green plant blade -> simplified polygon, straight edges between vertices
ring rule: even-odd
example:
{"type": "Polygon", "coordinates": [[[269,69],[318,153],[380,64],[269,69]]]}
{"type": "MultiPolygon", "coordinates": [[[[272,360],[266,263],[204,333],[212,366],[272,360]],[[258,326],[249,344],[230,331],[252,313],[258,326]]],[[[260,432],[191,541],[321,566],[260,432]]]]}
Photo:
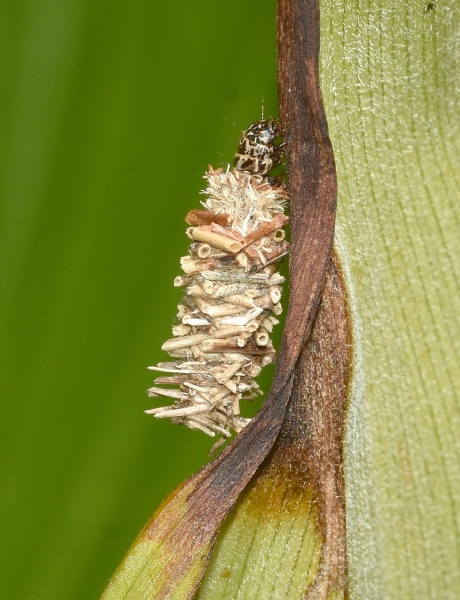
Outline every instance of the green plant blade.
{"type": "MultiPolygon", "coordinates": [[[[200,479],[198,475],[179,487],[161,506],[137,538],[112,578],[100,600],[147,600],[153,598],[167,598],[171,600],[179,600],[190,597],[190,590],[194,590],[202,574],[203,561],[207,561],[212,545],[212,539],[194,547],[194,556],[189,569],[185,574],[180,571],[170,578],[168,573],[173,572],[182,548],[168,544],[168,537],[178,526],[186,515],[187,509],[187,498],[195,488],[200,479]]],[[[192,530],[189,536],[193,536],[192,530]]]]}
{"type": "Polygon", "coordinates": [[[197,600],[240,598],[300,599],[303,593],[316,577],[321,553],[322,536],[318,528],[318,509],[314,501],[313,488],[279,465],[273,464],[245,492],[225,523],[204,580],[197,595],[197,600]]]}
{"type": "Polygon", "coordinates": [[[338,227],[343,259],[348,263],[359,349],[356,360],[359,372],[349,412],[345,462],[347,490],[347,531],[351,598],[371,600],[458,598],[460,593],[460,492],[458,431],[460,424],[460,328],[459,321],[460,301],[458,239],[460,219],[460,14],[456,0],[434,2],[334,1],[321,1],[322,21],[321,56],[322,89],[337,166],[339,194],[338,227]]]}

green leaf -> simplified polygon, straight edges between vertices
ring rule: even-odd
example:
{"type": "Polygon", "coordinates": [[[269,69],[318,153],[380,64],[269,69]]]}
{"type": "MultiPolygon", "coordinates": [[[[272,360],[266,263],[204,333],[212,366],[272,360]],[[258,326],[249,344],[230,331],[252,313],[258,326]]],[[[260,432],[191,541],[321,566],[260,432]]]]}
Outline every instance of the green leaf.
{"type": "Polygon", "coordinates": [[[319,530],[318,507],[314,500],[313,487],[305,482],[301,474],[272,462],[245,491],[227,520],[221,533],[196,600],[225,599],[236,597],[285,598],[301,598],[303,593],[316,578],[321,554],[322,536],[319,530]]]}
{"type": "Polygon", "coordinates": [[[460,14],[456,0],[434,2],[334,1],[321,1],[322,18],[321,63],[322,89],[337,165],[339,196],[338,231],[343,258],[348,265],[357,344],[355,361],[356,378],[350,407],[346,448],[347,539],[351,598],[400,599],[458,598],[460,593],[460,510],[459,445],[460,299],[458,245],[460,217],[460,14]]]}

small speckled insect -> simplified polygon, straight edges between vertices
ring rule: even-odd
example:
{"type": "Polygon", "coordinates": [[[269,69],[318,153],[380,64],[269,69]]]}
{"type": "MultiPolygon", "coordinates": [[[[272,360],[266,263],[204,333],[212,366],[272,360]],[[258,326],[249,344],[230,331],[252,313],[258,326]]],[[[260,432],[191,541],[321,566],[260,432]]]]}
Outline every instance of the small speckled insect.
{"type": "Polygon", "coordinates": [[[284,144],[275,145],[274,143],[281,133],[278,122],[274,119],[262,119],[252,124],[242,135],[239,141],[237,153],[234,156],[234,165],[237,170],[253,174],[266,175],[274,168],[280,164],[282,150],[284,144]]]}

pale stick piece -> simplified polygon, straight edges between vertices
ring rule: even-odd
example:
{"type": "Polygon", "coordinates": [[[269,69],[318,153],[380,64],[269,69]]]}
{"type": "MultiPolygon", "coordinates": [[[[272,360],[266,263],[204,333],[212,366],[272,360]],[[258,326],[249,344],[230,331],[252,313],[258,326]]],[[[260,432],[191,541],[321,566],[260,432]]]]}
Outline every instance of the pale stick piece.
{"type": "Polygon", "coordinates": [[[259,273],[247,274],[242,272],[230,271],[203,271],[199,274],[203,278],[212,281],[223,281],[245,283],[252,285],[257,283],[267,285],[271,279],[267,273],[259,273]]]}
{"type": "MultiPolygon", "coordinates": [[[[204,367],[206,367],[206,363],[200,360],[201,361],[188,361],[186,362],[182,361],[178,361],[175,363],[178,368],[188,369],[192,367],[193,368],[201,369],[204,367]]],[[[158,364],[162,364],[164,363],[160,363],[158,364]]]]}
{"type": "Polygon", "coordinates": [[[252,320],[258,317],[263,312],[262,308],[257,307],[248,311],[248,312],[240,316],[228,317],[223,318],[218,321],[220,322],[215,325],[223,324],[221,325],[246,325],[252,320]]]}
{"type": "Polygon", "coordinates": [[[265,265],[267,262],[267,260],[265,256],[260,248],[256,246],[251,246],[257,253],[262,264],[265,265]]]}
{"type": "Polygon", "coordinates": [[[232,405],[232,410],[233,414],[237,416],[240,414],[240,409],[239,398],[236,394],[233,398],[232,405]]]}
{"type": "Polygon", "coordinates": [[[156,366],[150,366],[149,365],[148,370],[163,372],[175,373],[186,374],[192,374],[199,373],[199,371],[180,369],[171,368],[165,367],[161,367],[162,364],[174,365],[176,363],[160,363],[156,366]]]}
{"type": "Polygon", "coordinates": [[[184,287],[190,284],[191,280],[191,278],[190,277],[182,276],[177,276],[174,280],[174,286],[177,287],[184,287]]]}
{"type": "Polygon", "coordinates": [[[188,307],[189,311],[190,311],[194,314],[198,313],[197,312],[195,305],[191,298],[186,295],[182,298],[182,302],[184,306],[188,307]]]}
{"type": "Polygon", "coordinates": [[[198,258],[203,259],[207,258],[211,255],[212,249],[210,245],[205,243],[202,243],[197,245],[196,251],[198,258]]]}
{"type": "Polygon", "coordinates": [[[169,355],[174,358],[178,358],[185,359],[189,360],[194,357],[189,347],[184,349],[179,349],[172,351],[168,351],[169,355]]]}
{"type": "Polygon", "coordinates": [[[280,303],[277,303],[271,308],[272,312],[276,315],[280,315],[283,311],[282,306],[280,303]]]}
{"type": "MultiPolygon", "coordinates": [[[[190,429],[195,430],[200,430],[208,435],[214,438],[216,434],[213,431],[201,424],[196,422],[195,420],[191,418],[187,418],[186,423],[186,424],[190,429]]],[[[224,438],[219,438],[218,442],[223,441],[225,441],[224,438]]],[[[216,445],[215,443],[213,447],[216,445]]]]}
{"type": "Polygon", "coordinates": [[[213,429],[217,432],[222,434],[225,438],[231,437],[231,433],[216,424],[208,422],[206,419],[206,421],[193,417],[193,421],[204,424],[213,429]]]}
{"type": "Polygon", "coordinates": [[[265,329],[270,333],[273,331],[273,325],[272,321],[268,318],[265,318],[262,323],[265,329]]]}
{"type": "Polygon", "coordinates": [[[216,330],[209,335],[209,339],[217,339],[235,336],[241,333],[248,331],[246,324],[242,326],[228,326],[224,328],[216,330]]]}
{"type": "Polygon", "coordinates": [[[229,391],[225,388],[223,388],[218,391],[211,399],[211,403],[214,405],[219,402],[223,401],[225,399],[229,396],[229,391]]]}
{"type": "Polygon", "coordinates": [[[270,296],[266,295],[258,298],[254,300],[255,305],[260,308],[263,309],[272,309],[273,305],[273,303],[270,296]]]}
{"type": "Polygon", "coordinates": [[[263,267],[265,263],[261,262],[259,253],[257,252],[256,248],[252,245],[243,248],[243,251],[247,256],[251,265],[251,269],[254,270],[256,266],[258,270],[259,269],[263,267]]]}
{"type": "Polygon", "coordinates": [[[205,281],[202,286],[209,298],[216,299],[224,298],[226,300],[228,296],[237,295],[243,295],[252,298],[268,294],[269,292],[269,287],[264,284],[256,284],[249,287],[249,284],[245,283],[233,283],[225,285],[220,285],[216,283],[208,281],[205,281]]]}
{"type": "Polygon", "coordinates": [[[195,283],[187,287],[186,292],[188,296],[191,296],[201,298],[205,298],[209,297],[209,295],[202,286],[199,285],[195,283]]]}
{"type": "Polygon", "coordinates": [[[257,288],[259,289],[253,288],[247,289],[244,295],[254,300],[256,298],[267,295],[268,291],[268,287],[265,285],[261,285],[257,288]]]}
{"type": "Polygon", "coordinates": [[[200,347],[203,353],[224,352],[230,352],[233,350],[239,350],[239,347],[237,343],[234,339],[208,339],[203,341],[200,347]]]}
{"type": "Polygon", "coordinates": [[[277,214],[270,222],[261,224],[255,229],[253,231],[246,235],[244,239],[245,245],[248,245],[264,237],[266,237],[270,234],[282,228],[289,220],[287,216],[283,214],[277,214]]]}
{"type": "Polygon", "coordinates": [[[189,325],[180,324],[173,326],[172,331],[172,332],[175,337],[180,337],[188,335],[191,331],[191,326],[189,325]]]}
{"type": "Polygon", "coordinates": [[[172,408],[169,406],[164,406],[162,407],[155,408],[153,409],[149,409],[144,411],[145,414],[155,414],[159,412],[170,410],[172,408]]]}
{"type": "MultiPolygon", "coordinates": [[[[276,272],[277,266],[275,265],[268,265],[262,269],[262,273],[266,273],[270,277],[275,274],[278,275],[280,274],[276,274],[276,272]]],[[[284,282],[284,277],[283,280],[284,282]]]]}
{"type": "Polygon", "coordinates": [[[195,240],[207,243],[215,247],[234,254],[238,253],[243,248],[243,242],[231,238],[223,235],[222,233],[217,233],[208,230],[203,227],[190,228],[186,233],[195,240]]]}
{"type": "Polygon", "coordinates": [[[228,367],[219,375],[213,375],[218,382],[223,384],[230,379],[243,368],[243,364],[238,362],[232,364],[228,367]]]}
{"type": "Polygon", "coordinates": [[[210,270],[226,268],[227,269],[239,267],[239,263],[233,255],[224,254],[222,255],[211,256],[207,259],[195,259],[190,256],[185,256],[180,259],[180,263],[183,270],[186,274],[191,275],[197,274],[205,270],[210,270]]]}
{"type": "Polygon", "coordinates": [[[218,402],[222,401],[226,397],[228,393],[224,386],[218,382],[214,381],[212,387],[209,388],[209,392],[207,397],[207,401],[213,406],[218,402]]]}
{"type": "Polygon", "coordinates": [[[209,336],[206,334],[192,334],[194,335],[189,335],[178,338],[174,338],[166,341],[162,346],[162,350],[167,351],[190,347],[196,345],[198,345],[209,336]]]}
{"type": "MultiPolygon", "coordinates": [[[[226,426],[228,423],[228,415],[226,410],[222,409],[217,405],[205,416],[205,418],[209,419],[209,425],[216,423],[226,426]]],[[[201,420],[203,417],[200,417],[201,420]]]]}
{"type": "Polygon", "coordinates": [[[200,346],[201,351],[205,354],[212,353],[228,353],[233,351],[237,351],[242,354],[248,354],[261,355],[272,352],[272,348],[270,348],[268,344],[264,347],[260,347],[247,343],[242,347],[235,341],[226,339],[224,340],[205,340],[200,346]]]}
{"type": "Polygon", "coordinates": [[[198,391],[204,393],[208,393],[210,389],[210,386],[209,388],[195,385],[190,382],[186,381],[182,384],[196,391],[198,391]]]}
{"type": "Polygon", "coordinates": [[[248,297],[243,294],[236,294],[233,296],[226,296],[225,300],[230,304],[234,304],[237,306],[242,306],[245,308],[256,308],[256,306],[253,299],[248,297]]]}
{"type": "Polygon", "coordinates": [[[241,347],[245,346],[247,341],[252,337],[253,332],[247,331],[245,331],[237,336],[236,338],[238,345],[239,346],[241,347]]]}
{"type": "Polygon", "coordinates": [[[226,363],[225,363],[221,361],[217,364],[210,366],[208,370],[209,374],[215,377],[215,376],[220,374],[224,371],[226,367],[226,363]]]}
{"type": "Polygon", "coordinates": [[[282,290],[280,286],[276,285],[272,285],[269,289],[269,294],[273,304],[277,304],[280,300],[282,295],[282,290]]]}
{"type": "MultiPolygon", "coordinates": [[[[177,361],[173,362],[160,362],[155,366],[163,370],[163,367],[170,369],[180,369],[180,372],[186,372],[185,369],[191,369],[190,373],[191,372],[197,372],[193,369],[199,369],[204,366],[202,361],[190,361],[186,362],[182,361],[177,361]]],[[[152,370],[156,370],[155,369],[151,367],[152,370]]]]}
{"type": "Polygon", "coordinates": [[[189,255],[194,258],[200,258],[201,260],[201,257],[198,257],[197,252],[197,251],[199,244],[200,243],[195,241],[191,243],[188,248],[189,255]]]}
{"type": "Polygon", "coordinates": [[[190,350],[192,354],[193,358],[199,358],[202,356],[202,352],[199,347],[198,345],[194,345],[189,348],[186,349],[189,350],[190,350]]]}
{"type": "Polygon", "coordinates": [[[196,326],[194,327],[203,326],[209,326],[210,322],[204,318],[200,318],[189,315],[185,315],[182,319],[182,322],[191,326],[196,326]]]}
{"type": "Polygon", "coordinates": [[[205,300],[199,296],[195,296],[191,298],[189,298],[199,310],[201,312],[205,314],[207,313],[205,312],[210,306],[214,306],[215,305],[205,300]]]}
{"type": "Polygon", "coordinates": [[[271,340],[270,341],[270,337],[267,344],[265,347],[267,353],[275,355],[276,353],[276,351],[271,340]]]}
{"type": "Polygon", "coordinates": [[[255,398],[260,395],[263,395],[263,392],[261,390],[257,390],[254,392],[252,392],[241,394],[241,399],[244,400],[251,400],[255,398]]]}
{"type": "Polygon", "coordinates": [[[237,433],[240,433],[244,428],[251,420],[252,419],[239,417],[240,418],[234,419],[234,428],[237,433]]]}
{"type": "Polygon", "coordinates": [[[248,269],[258,270],[265,266],[269,266],[273,263],[280,261],[285,255],[289,253],[289,248],[287,243],[285,241],[278,245],[279,247],[274,249],[261,258],[255,246],[249,246],[243,249],[243,252],[246,253],[249,259],[248,269]]]}
{"type": "Polygon", "coordinates": [[[277,243],[278,248],[275,247],[266,257],[267,263],[271,263],[280,260],[284,256],[289,253],[289,246],[288,242],[284,241],[278,244],[277,243]]]}
{"type": "Polygon", "coordinates": [[[247,362],[250,358],[246,355],[241,353],[231,352],[228,352],[224,353],[224,360],[229,363],[233,363],[237,362],[242,363],[247,362]]]}
{"type": "Polygon", "coordinates": [[[254,362],[252,362],[252,364],[247,368],[247,372],[249,376],[253,377],[257,377],[261,372],[262,371],[262,367],[258,364],[254,362]]]}
{"type": "Polygon", "coordinates": [[[235,394],[237,391],[237,385],[234,381],[230,379],[231,380],[226,381],[224,384],[232,394],[235,394]]]}
{"type": "Polygon", "coordinates": [[[185,256],[180,259],[180,264],[183,270],[186,274],[190,274],[199,273],[200,271],[212,268],[213,264],[212,259],[207,259],[203,260],[199,259],[194,259],[189,256],[185,256]]]}
{"type": "Polygon", "coordinates": [[[187,399],[187,394],[179,390],[167,389],[153,387],[148,389],[148,393],[149,397],[160,397],[164,396],[173,398],[183,400],[187,399]]]}
{"type": "Polygon", "coordinates": [[[178,304],[180,305],[177,305],[178,312],[177,313],[177,318],[181,319],[186,315],[189,313],[189,309],[185,306],[182,304],[178,304]]]}
{"type": "Polygon", "coordinates": [[[265,346],[268,344],[269,338],[268,332],[262,328],[261,328],[256,332],[254,334],[254,339],[255,343],[259,346],[265,346]]]}
{"type": "Polygon", "coordinates": [[[208,226],[204,226],[200,229],[211,231],[222,236],[231,238],[236,241],[241,242],[243,241],[243,237],[238,231],[238,230],[233,227],[227,228],[229,227],[223,227],[216,223],[212,223],[208,226]]]}
{"type": "Polygon", "coordinates": [[[262,360],[261,365],[262,367],[266,366],[275,362],[275,355],[273,354],[269,354],[265,356],[264,356],[262,360]]]}
{"type": "Polygon", "coordinates": [[[225,438],[221,437],[215,442],[209,451],[207,455],[211,457],[225,442],[225,438]]]}
{"type": "Polygon", "coordinates": [[[266,284],[270,286],[275,285],[279,285],[285,282],[285,277],[277,273],[274,273],[269,279],[266,284]]]}
{"type": "Polygon", "coordinates": [[[184,374],[180,377],[159,377],[154,380],[154,384],[157,385],[163,384],[174,385],[180,385],[184,384],[187,380],[188,375],[184,374]]]}
{"type": "Polygon", "coordinates": [[[197,209],[193,209],[186,215],[185,221],[190,225],[194,226],[209,225],[212,223],[216,223],[222,226],[226,226],[230,225],[231,220],[231,216],[227,214],[223,213],[217,213],[213,211],[209,211],[197,209]]]}
{"type": "MultiPolygon", "coordinates": [[[[209,362],[213,361],[217,362],[221,360],[221,356],[217,353],[204,352],[197,346],[193,346],[193,358],[202,358],[209,362]]],[[[178,353],[183,352],[187,352],[183,350],[176,350],[178,351],[173,351],[178,353]]],[[[173,352],[170,352],[171,356],[174,356],[173,352]]],[[[191,359],[191,356],[186,357],[191,359]]]]}
{"type": "Polygon", "coordinates": [[[245,327],[246,331],[251,332],[253,332],[257,330],[259,326],[259,323],[256,321],[258,320],[252,320],[247,323],[245,327]]]}
{"type": "Polygon", "coordinates": [[[223,285],[218,283],[205,280],[202,285],[202,287],[208,296],[216,299],[221,298],[232,295],[246,292],[250,284],[237,282],[223,285]]]}
{"type": "Polygon", "coordinates": [[[155,418],[162,418],[175,417],[173,418],[184,417],[190,415],[201,414],[209,412],[210,408],[208,405],[200,404],[202,405],[195,405],[182,408],[174,408],[170,410],[160,412],[155,414],[155,418]]]}
{"type": "Polygon", "coordinates": [[[245,393],[248,392],[253,389],[253,388],[252,384],[242,382],[237,385],[237,391],[241,393],[245,393]]]}
{"type": "Polygon", "coordinates": [[[235,257],[239,265],[246,270],[248,266],[248,259],[246,255],[244,253],[240,252],[235,257]]]}
{"type": "MultiPolygon", "coordinates": [[[[229,315],[234,315],[243,312],[243,307],[228,303],[223,303],[219,305],[210,305],[205,309],[201,310],[212,318],[221,317],[226,317],[229,315]]],[[[232,323],[237,325],[241,323],[232,323]]]]}
{"type": "Polygon", "coordinates": [[[226,432],[226,437],[230,437],[230,432],[228,431],[229,419],[229,412],[231,409],[230,403],[224,410],[219,407],[214,408],[209,412],[205,414],[197,415],[196,417],[194,414],[191,418],[195,419],[205,425],[214,430],[216,430],[216,427],[224,429],[227,433],[226,432]]]}

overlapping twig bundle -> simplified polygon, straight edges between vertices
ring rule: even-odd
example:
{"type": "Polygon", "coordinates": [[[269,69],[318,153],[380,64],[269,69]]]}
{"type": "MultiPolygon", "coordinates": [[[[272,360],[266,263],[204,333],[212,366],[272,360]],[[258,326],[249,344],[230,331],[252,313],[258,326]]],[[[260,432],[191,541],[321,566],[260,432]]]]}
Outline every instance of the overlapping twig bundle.
{"type": "MultiPolygon", "coordinates": [[[[217,433],[226,438],[232,429],[239,433],[249,420],[240,416],[240,400],[251,399],[262,393],[254,379],[265,365],[275,361],[275,352],[269,336],[282,310],[280,303],[283,277],[277,273],[277,265],[288,249],[283,228],[289,219],[283,214],[288,196],[285,183],[259,172],[273,161],[260,159],[261,151],[258,147],[256,157],[252,156],[252,172],[209,168],[205,176],[207,181],[205,210],[193,210],[185,217],[189,227],[187,234],[193,241],[189,248],[189,255],[180,259],[184,275],[175,278],[174,286],[184,287],[185,295],[178,307],[178,324],[173,327],[173,337],[161,346],[174,360],[148,368],[168,374],[155,379],[155,385],[177,385],[178,389],[151,387],[148,396],[173,398],[174,404],[145,411],[159,418],[169,417],[174,423],[182,423],[213,436],[217,433]]],[[[274,153],[273,138],[264,147],[274,153]]]]}

